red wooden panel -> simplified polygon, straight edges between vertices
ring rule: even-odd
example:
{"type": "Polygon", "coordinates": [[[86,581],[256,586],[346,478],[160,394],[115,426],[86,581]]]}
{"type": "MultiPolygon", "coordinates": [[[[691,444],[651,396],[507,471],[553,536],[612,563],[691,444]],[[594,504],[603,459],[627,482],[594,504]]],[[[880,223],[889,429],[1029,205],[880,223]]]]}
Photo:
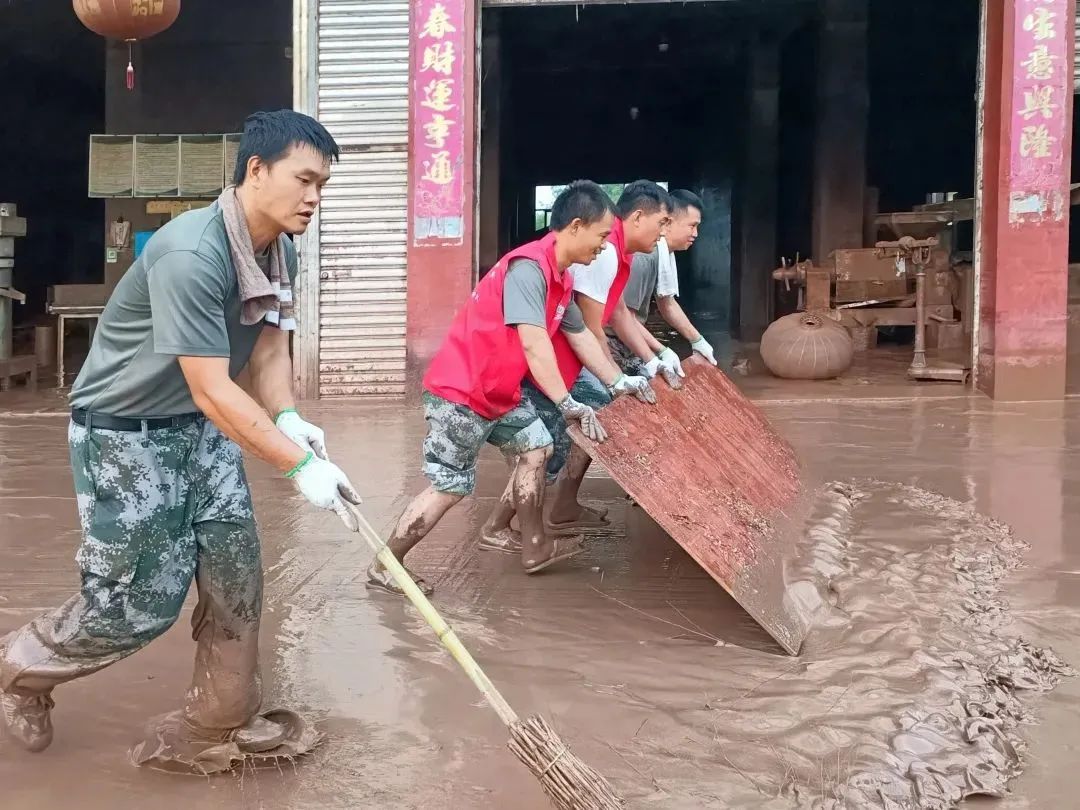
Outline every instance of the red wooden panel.
{"type": "Polygon", "coordinates": [[[586,440],[575,427],[572,436],[652,518],[721,585],[787,652],[797,654],[805,634],[804,624],[784,597],[783,561],[795,531],[801,530],[807,501],[802,495],[800,469],[791,446],[777,434],[762,414],[721,371],[695,357],[683,364],[687,373],[684,388],[677,393],[658,381],[656,406],[648,406],[629,397],[620,398],[602,411],[601,420],[610,436],[601,446],[586,440]]]}

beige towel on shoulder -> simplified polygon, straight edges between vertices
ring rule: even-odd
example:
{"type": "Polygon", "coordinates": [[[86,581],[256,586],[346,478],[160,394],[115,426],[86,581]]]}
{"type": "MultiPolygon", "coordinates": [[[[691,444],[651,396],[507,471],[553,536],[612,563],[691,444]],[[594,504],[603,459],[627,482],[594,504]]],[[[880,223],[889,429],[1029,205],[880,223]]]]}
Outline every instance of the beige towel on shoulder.
{"type": "Polygon", "coordinates": [[[242,304],[241,321],[244,325],[254,325],[264,320],[284,331],[294,331],[297,327],[294,312],[293,295],[285,255],[278,238],[269,247],[269,278],[258,265],[246,219],[234,186],[228,186],[217,200],[222,211],[233,264],[237,273],[240,299],[242,304]]]}

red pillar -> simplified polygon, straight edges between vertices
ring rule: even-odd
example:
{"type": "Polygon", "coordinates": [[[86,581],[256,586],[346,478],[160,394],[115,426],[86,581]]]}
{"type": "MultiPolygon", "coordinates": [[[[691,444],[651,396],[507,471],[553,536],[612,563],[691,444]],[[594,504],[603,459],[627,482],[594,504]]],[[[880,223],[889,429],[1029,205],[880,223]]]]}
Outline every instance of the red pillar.
{"type": "Polygon", "coordinates": [[[980,246],[978,388],[994,398],[1006,400],[1062,399],[1065,391],[1068,257],[1068,233],[1075,0],[984,0],[983,101],[981,159],[981,206],[977,235],[980,246]]]}
{"type": "Polygon", "coordinates": [[[410,5],[411,22],[410,55],[410,117],[407,276],[407,358],[411,388],[416,391],[418,380],[439,346],[456,311],[470,295],[474,281],[474,238],[476,127],[476,0],[414,0],[410,5]]]}

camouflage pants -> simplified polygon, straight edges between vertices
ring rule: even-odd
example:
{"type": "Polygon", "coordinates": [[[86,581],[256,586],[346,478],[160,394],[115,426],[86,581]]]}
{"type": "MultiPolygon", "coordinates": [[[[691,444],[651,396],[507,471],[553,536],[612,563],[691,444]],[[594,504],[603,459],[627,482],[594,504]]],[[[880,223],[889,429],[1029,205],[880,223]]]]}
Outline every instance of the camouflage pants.
{"type": "Polygon", "coordinates": [[[608,339],[609,349],[616,364],[620,366],[624,374],[632,376],[648,376],[645,367],[645,363],[638,357],[617,337],[609,334],[608,339]]]}
{"type": "MultiPolygon", "coordinates": [[[[526,379],[522,387],[522,401],[536,412],[552,437],[554,447],[552,456],[547,465],[547,480],[549,484],[554,482],[567,461],[572,447],[572,440],[568,432],[566,422],[555,404],[534,385],[526,379]]],[[[569,393],[577,401],[598,410],[603,408],[613,400],[606,387],[598,378],[584,368],[569,393]]]]}
{"type": "Polygon", "coordinates": [[[428,432],[423,444],[424,470],[436,491],[467,496],[475,490],[476,468],[479,454],[485,443],[489,443],[500,449],[507,458],[513,458],[527,452],[544,448],[552,444],[551,435],[530,404],[523,400],[521,405],[498,420],[487,420],[466,406],[454,403],[425,391],[423,395],[425,418],[428,424],[428,432]]]}
{"type": "Polygon", "coordinates": [[[196,580],[199,598],[192,621],[197,650],[194,674],[183,714],[190,730],[217,739],[251,719],[261,703],[257,645],[262,595],[261,553],[240,449],[205,419],[188,426],[140,433],[87,429],[72,422],[69,429],[70,453],[83,538],[76,557],[81,577],[81,591],[64,604],[6,637],[0,659],[0,688],[25,695],[48,693],[57,685],[102,669],[135,652],[166,631],[177,620],[192,580],[196,580]]]}

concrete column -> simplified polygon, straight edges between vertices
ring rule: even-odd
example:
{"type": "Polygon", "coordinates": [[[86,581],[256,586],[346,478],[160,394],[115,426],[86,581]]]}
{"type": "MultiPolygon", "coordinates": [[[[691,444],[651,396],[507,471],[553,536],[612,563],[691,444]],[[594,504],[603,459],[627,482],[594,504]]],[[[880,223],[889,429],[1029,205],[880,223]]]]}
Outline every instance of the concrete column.
{"type": "Polygon", "coordinates": [[[780,54],[778,43],[759,39],[750,49],[748,63],[748,107],[745,121],[744,170],[741,193],[739,290],[740,300],[737,334],[742,340],[757,341],[767,326],[771,315],[772,270],[777,266],[777,216],[779,124],[780,54]]]}
{"type": "Polygon", "coordinates": [[[407,264],[407,360],[410,390],[415,393],[424,370],[444,339],[454,315],[472,292],[475,274],[476,164],[477,123],[476,16],[480,11],[478,0],[418,0],[410,4],[411,25],[409,182],[407,264]]]}
{"type": "Polygon", "coordinates": [[[1072,131],[1072,77],[1076,0],[984,0],[981,70],[982,111],[976,235],[979,306],[979,321],[976,377],[978,388],[997,400],[1053,400],[1063,398],[1065,390],[1068,264],[1068,229],[1072,131]]]}
{"type": "Polygon", "coordinates": [[[813,208],[813,259],[822,265],[830,252],[838,248],[862,247],[869,95],[867,69],[867,0],[821,0],[821,17],[818,47],[818,76],[813,208]]]}

